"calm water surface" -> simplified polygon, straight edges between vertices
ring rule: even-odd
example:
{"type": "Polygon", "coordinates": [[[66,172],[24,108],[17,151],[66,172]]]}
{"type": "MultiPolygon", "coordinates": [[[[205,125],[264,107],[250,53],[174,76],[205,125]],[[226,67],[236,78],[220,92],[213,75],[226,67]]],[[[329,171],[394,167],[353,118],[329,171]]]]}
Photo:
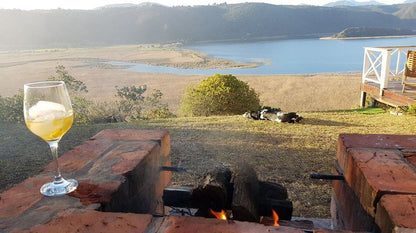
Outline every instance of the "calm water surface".
{"type": "Polygon", "coordinates": [[[416,37],[409,38],[370,39],[362,40],[330,40],[308,39],[282,40],[245,43],[228,43],[187,46],[185,48],[202,52],[208,54],[209,57],[220,58],[242,62],[253,62],[262,63],[259,67],[253,68],[237,69],[184,69],[119,62],[111,62],[111,64],[120,65],[126,65],[125,70],[134,71],[158,73],[168,73],[186,75],[194,75],[198,74],[207,75],[211,75],[217,73],[226,74],[230,73],[235,75],[250,74],[300,74],[315,73],[338,72],[348,72],[361,71],[362,69],[364,47],[393,46],[407,46],[416,45],[416,37]]]}

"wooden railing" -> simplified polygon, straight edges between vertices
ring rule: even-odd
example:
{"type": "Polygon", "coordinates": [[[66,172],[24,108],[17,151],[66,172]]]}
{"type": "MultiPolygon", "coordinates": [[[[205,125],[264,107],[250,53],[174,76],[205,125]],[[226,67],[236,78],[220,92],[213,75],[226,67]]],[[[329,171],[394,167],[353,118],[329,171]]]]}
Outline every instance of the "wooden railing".
{"type": "Polygon", "coordinates": [[[380,89],[380,96],[382,96],[383,90],[388,87],[388,81],[390,77],[399,77],[403,74],[407,51],[412,49],[416,49],[416,46],[393,46],[389,47],[364,47],[364,56],[362,78],[362,83],[371,82],[378,84],[380,89]]]}

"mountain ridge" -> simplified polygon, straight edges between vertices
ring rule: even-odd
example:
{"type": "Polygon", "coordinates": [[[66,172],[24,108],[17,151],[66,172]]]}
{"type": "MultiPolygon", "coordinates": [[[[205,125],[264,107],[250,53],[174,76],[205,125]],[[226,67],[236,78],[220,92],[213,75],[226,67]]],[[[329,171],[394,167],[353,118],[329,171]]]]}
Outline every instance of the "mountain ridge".
{"type": "Polygon", "coordinates": [[[0,49],[59,47],[99,46],[126,44],[153,43],[194,43],[210,41],[246,41],[270,39],[304,38],[328,36],[341,31],[349,27],[390,28],[416,29],[416,9],[413,4],[409,4],[349,7],[349,6],[335,7],[313,6],[288,6],[259,3],[242,3],[238,4],[223,4],[204,6],[183,6],[169,7],[158,4],[145,4],[139,7],[126,7],[104,8],[92,10],[35,10],[31,11],[13,10],[0,10],[0,20],[5,23],[0,24],[0,49]]]}
{"type": "Polygon", "coordinates": [[[336,1],[329,3],[325,4],[324,6],[332,7],[335,6],[357,6],[374,5],[384,5],[384,4],[377,1],[372,0],[370,1],[360,2],[353,0],[338,0],[340,1],[336,1]]]}

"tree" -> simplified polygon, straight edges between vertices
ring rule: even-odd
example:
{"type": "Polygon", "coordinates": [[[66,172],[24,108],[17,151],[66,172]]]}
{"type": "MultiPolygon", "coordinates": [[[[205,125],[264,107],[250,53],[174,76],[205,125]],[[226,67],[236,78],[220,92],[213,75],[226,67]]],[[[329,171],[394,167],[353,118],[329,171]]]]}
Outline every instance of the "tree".
{"type": "Polygon", "coordinates": [[[129,87],[127,86],[120,88],[116,86],[117,94],[121,99],[118,104],[119,106],[119,111],[123,113],[125,119],[135,120],[136,119],[147,119],[166,118],[175,116],[169,110],[167,104],[163,104],[161,101],[163,95],[161,91],[156,89],[148,96],[143,96],[147,89],[147,85],[137,86],[139,87],[133,85],[129,87]]]}
{"type": "Polygon", "coordinates": [[[215,74],[202,81],[198,86],[191,86],[187,88],[185,93],[182,97],[181,102],[181,112],[186,115],[197,116],[220,115],[240,114],[250,110],[258,110],[260,106],[259,96],[254,89],[249,87],[247,83],[239,80],[234,76],[230,74],[226,75],[215,74]]]}
{"type": "Polygon", "coordinates": [[[68,72],[63,65],[60,65],[56,67],[56,72],[57,76],[52,76],[48,79],[50,80],[59,81],[64,81],[67,87],[70,92],[79,93],[87,93],[88,91],[87,87],[85,83],[79,80],[77,80],[71,75],[68,72]]]}
{"type": "Polygon", "coordinates": [[[83,82],[74,78],[72,75],[70,75],[63,65],[56,66],[56,76],[52,76],[47,80],[60,81],[64,81],[68,90],[71,100],[75,114],[74,115],[74,121],[77,123],[85,124],[91,121],[89,112],[92,102],[86,99],[86,97],[82,95],[88,92],[87,85],[83,82]]]}

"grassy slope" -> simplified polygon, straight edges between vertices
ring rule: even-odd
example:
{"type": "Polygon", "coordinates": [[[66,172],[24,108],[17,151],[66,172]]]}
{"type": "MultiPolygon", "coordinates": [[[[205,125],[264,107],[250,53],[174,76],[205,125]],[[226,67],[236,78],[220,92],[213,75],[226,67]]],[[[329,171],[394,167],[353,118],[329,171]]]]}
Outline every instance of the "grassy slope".
{"type": "MultiPolygon", "coordinates": [[[[172,155],[173,165],[185,167],[189,172],[181,175],[175,174],[173,180],[173,184],[191,184],[197,181],[198,176],[211,167],[216,165],[231,164],[235,161],[246,160],[255,166],[260,179],[283,183],[289,190],[290,199],[294,202],[294,215],[309,217],[328,217],[331,187],[331,183],[327,181],[317,181],[308,179],[310,173],[331,173],[333,162],[335,158],[337,137],[341,133],[364,133],[416,134],[416,117],[407,115],[401,116],[394,116],[388,113],[370,115],[349,111],[339,111],[335,112],[308,112],[301,114],[306,118],[302,124],[281,124],[272,122],[248,120],[240,116],[189,118],[178,118],[162,120],[141,121],[136,123],[108,124],[85,126],[74,126],[62,140],[60,151],[62,153],[78,145],[101,130],[108,128],[129,128],[166,129],[170,131],[172,136],[172,155]]],[[[1,191],[9,188],[14,184],[29,176],[36,174],[40,168],[50,161],[47,145],[28,131],[24,125],[0,124],[0,183],[1,191]]]]}

